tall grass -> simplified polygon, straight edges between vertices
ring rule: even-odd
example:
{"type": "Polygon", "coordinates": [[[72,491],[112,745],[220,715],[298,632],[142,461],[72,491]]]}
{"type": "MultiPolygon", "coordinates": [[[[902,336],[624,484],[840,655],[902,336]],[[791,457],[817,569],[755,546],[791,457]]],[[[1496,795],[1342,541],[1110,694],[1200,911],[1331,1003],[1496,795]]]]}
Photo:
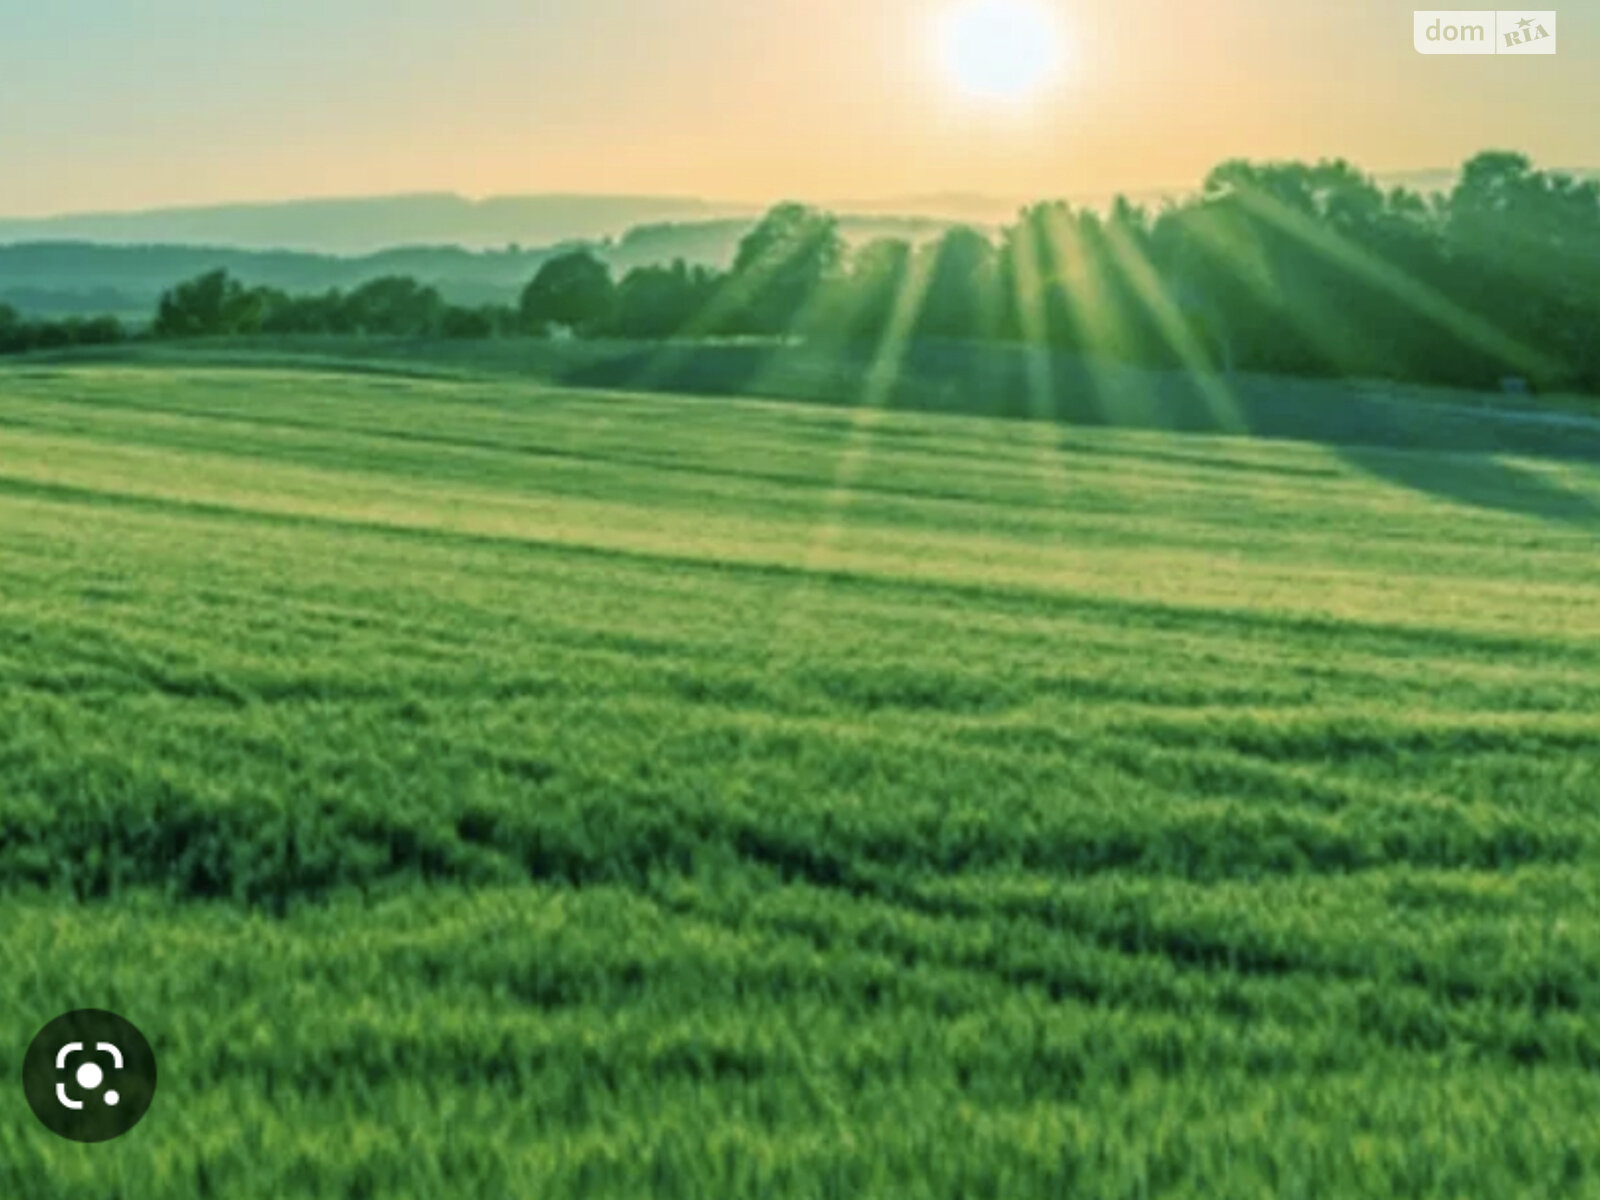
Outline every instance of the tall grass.
{"type": "Polygon", "coordinates": [[[1600,1190],[1600,930],[1591,918],[1600,897],[1600,471],[1589,461],[1338,446],[888,412],[863,433],[848,409],[549,389],[526,382],[124,364],[0,373],[0,1039],[16,1053],[59,1011],[108,1006],[140,1025],[161,1056],[161,1092],[134,1134],[98,1148],[55,1141],[15,1097],[0,1113],[0,1197],[707,1196],[1591,1195],[1600,1190]]]}

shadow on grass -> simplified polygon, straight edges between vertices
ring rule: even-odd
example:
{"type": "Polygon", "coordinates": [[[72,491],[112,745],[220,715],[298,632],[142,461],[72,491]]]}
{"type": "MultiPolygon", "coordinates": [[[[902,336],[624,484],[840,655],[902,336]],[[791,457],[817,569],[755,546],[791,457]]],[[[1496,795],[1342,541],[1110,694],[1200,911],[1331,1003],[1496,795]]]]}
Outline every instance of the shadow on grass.
{"type": "MultiPolygon", "coordinates": [[[[1018,348],[927,342],[910,346],[888,392],[889,408],[1009,418],[1048,416],[1062,424],[1308,441],[1333,447],[1343,461],[1373,476],[1452,503],[1600,529],[1600,503],[1534,470],[1504,460],[1502,454],[1600,463],[1600,424],[1501,412],[1460,403],[1419,398],[1383,385],[1243,375],[1207,385],[1185,373],[1094,363],[1072,354],[1046,354],[1048,393],[1043,396],[1026,354],[1018,348]],[[1218,403],[1218,384],[1228,393],[1228,404],[1218,403]]],[[[642,348],[573,364],[557,377],[570,386],[652,390],[712,396],[756,395],[846,405],[861,403],[870,360],[861,347],[705,346],[662,356],[658,349],[642,348]]],[[[1234,468],[1268,474],[1278,469],[1334,475],[1334,469],[1280,468],[1254,461],[1234,468]]],[[[1230,465],[1201,455],[1195,461],[1221,469],[1230,465]]]]}
{"type": "MultiPolygon", "coordinates": [[[[908,345],[882,402],[894,409],[1005,418],[1048,417],[1064,424],[1284,439],[1328,444],[1480,454],[1512,454],[1600,461],[1600,423],[1544,414],[1506,414],[1482,406],[1483,397],[1420,388],[1243,374],[1227,380],[1201,380],[1182,372],[1095,361],[1056,350],[1032,355],[1022,347],[929,341],[908,345]]],[[[568,386],[720,396],[756,396],[846,406],[862,403],[871,366],[872,350],[864,346],[714,344],[685,347],[599,346],[550,365],[551,381],[568,386]]]]}
{"type": "MultiPolygon", "coordinates": [[[[1513,413],[1486,406],[1493,397],[1422,387],[1246,374],[1203,381],[1180,371],[1098,362],[1067,351],[927,340],[907,345],[876,404],[896,410],[1003,418],[1047,418],[1062,424],[1294,440],[1332,446],[1554,458],[1600,463],[1600,419],[1543,411],[1513,413]]],[[[754,397],[844,407],[866,403],[876,349],[866,344],[745,342],[657,343],[515,339],[475,342],[321,336],[282,336],[132,345],[21,356],[6,371],[93,363],[328,370],[465,380],[517,378],[562,387],[675,394],[691,397],[754,397]]],[[[1439,477],[1430,464],[1384,463],[1372,468],[1425,490],[1463,490],[1474,496],[1503,497],[1487,506],[1582,515],[1587,502],[1536,499],[1550,485],[1536,479],[1494,482],[1495,475],[1521,475],[1515,468],[1484,467],[1491,479],[1470,484],[1439,477]]]]}
{"type": "Polygon", "coordinates": [[[1589,496],[1563,487],[1537,471],[1487,455],[1438,455],[1363,447],[1344,447],[1338,452],[1347,463],[1372,476],[1449,502],[1600,530],[1600,504],[1589,496]]]}

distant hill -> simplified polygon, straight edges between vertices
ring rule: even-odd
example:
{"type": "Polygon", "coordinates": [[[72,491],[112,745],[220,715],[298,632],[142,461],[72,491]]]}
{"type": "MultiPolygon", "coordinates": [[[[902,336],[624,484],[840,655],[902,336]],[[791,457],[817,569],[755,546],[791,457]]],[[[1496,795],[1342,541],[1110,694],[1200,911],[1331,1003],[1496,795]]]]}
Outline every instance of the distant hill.
{"type": "MultiPolygon", "coordinates": [[[[404,274],[436,287],[455,304],[503,303],[512,300],[545,260],[561,248],[586,244],[604,256],[618,274],[640,265],[682,258],[693,264],[725,267],[761,212],[757,207],[689,198],[598,196],[524,196],[475,201],[439,194],[0,220],[0,300],[25,312],[48,316],[109,313],[134,321],[148,317],[163,289],[219,266],[250,284],[303,292],[352,287],[381,275],[404,274]]],[[[829,203],[853,243],[886,236],[922,241],[960,221],[991,229],[1011,220],[1025,202],[981,195],[955,194],[829,203]]],[[[1459,173],[1453,168],[1377,174],[1379,184],[1427,192],[1448,189],[1459,173]]],[[[1129,199],[1152,208],[1191,189],[1171,188],[1128,193],[1129,199]]],[[[1079,205],[1099,207],[1113,199],[1109,195],[1073,197],[1079,205]]],[[[1600,179],[1600,169],[1571,169],[1564,173],[1600,179]]]]}
{"type": "MultiPolygon", "coordinates": [[[[730,253],[720,241],[735,229],[734,242],[760,216],[763,206],[680,198],[551,196],[505,197],[474,201],[451,195],[421,195],[56,216],[41,218],[0,218],[0,244],[41,242],[116,245],[217,247],[235,250],[282,251],[352,257],[371,255],[397,247],[445,246],[484,251],[663,236],[663,230],[693,230],[705,250],[685,257],[718,259],[730,253]]],[[[845,216],[858,235],[872,236],[874,228],[908,237],[942,229],[957,221],[989,226],[1012,218],[1021,204],[982,197],[908,198],[904,200],[824,205],[845,216]]]]}
{"type": "MultiPolygon", "coordinates": [[[[1401,188],[1426,195],[1449,191],[1455,184],[1460,172],[1458,168],[1437,168],[1396,172],[1373,172],[1372,176],[1376,183],[1386,190],[1401,188]]],[[[1070,196],[1072,203],[1083,207],[1105,210],[1120,195],[1136,205],[1152,210],[1159,210],[1163,202],[1169,200],[1178,201],[1199,191],[1200,184],[1186,186],[1070,196]]],[[[1600,168],[1554,168],[1555,173],[1565,174],[1581,180],[1600,180],[1600,168]]],[[[967,198],[970,211],[978,211],[980,198],[967,198]]],[[[1001,220],[1008,223],[1015,213],[1012,209],[1001,220]]]]}
{"type": "MultiPolygon", "coordinates": [[[[1374,177],[1386,187],[1403,187],[1409,190],[1426,193],[1449,190],[1453,187],[1460,173],[1458,169],[1431,169],[1401,172],[1379,173],[1374,177]]],[[[1600,167],[1568,167],[1542,168],[1553,174],[1565,175],[1581,180],[1600,180],[1600,167]]]]}
{"type": "MultiPolygon", "coordinates": [[[[607,260],[618,275],[634,267],[681,258],[693,264],[726,267],[756,217],[641,225],[616,238],[559,242],[533,248],[468,249],[457,246],[406,246],[353,256],[287,251],[265,251],[223,246],[98,244],[90,241],[34,241],[0,246],[0,301],[29,314],[54,317],[105,313],[140,322],[152,313],[161,293],[179,282],[219,267],[252,286],[272,286],[299,294],[349,288],[385,275],[406,275],[437,288],[451,302],[470,305],[513,302],[544,261],[563,249],[586,245],[607,260]]],[[[887,235],[917,241],[939,235],[950,223],[916,218],[863,217],[841,222],[846,239],[857,242],[887,235]]]]}
{"type": "Polygon", "coordinates": [[[823,202],[822,207],[837,213],[865,217],[891,217],[909,219],[932,219],[946,224],[956,222],[982,226],[1003,224],[1011,221],[1030,201],[1022,198],[1002,197],[976,193],[941,193],[929,195],[913,195],[874,199],[846,199],[823,202]]]}
{"type": "Polygon", "coordinates": [[[447,245],[481,249],[614,237],[639,224],[757,215],[749,206],[718,204],[693,198],[565,195],[498,197],[475,201],[449,194],[318,200],[0,220],[0,242],[65,241],[129,244],[176,244],[359,255],[404,245],[447,245]]]}
{"type": "MultiPolygon", "coordinates": [[[[490,250],[620,238],[634,228],[755,220],[763,205],[688,197],[549,195],[505,196],[475,200],[448,193],[310,200],[30,218],[0,218],[0,244],[33,241],[212,246],[251,250],[286,250],[344,256],[370,255],[395,246],[452,246],[470,250],[490,250]]],[[[995,225],[1010,221],[1028,200],[979,194],[950,193],[870,199],[825,200],[821,205],[848,218],[995,225]]],[[[1458,173],[1453,167],[1378,174],[1379,183],[1427,191],[1449,188],[1458,173]]],[[[1126,191],[1130,200],[1149,205],[1192,191],[1196,185],[1126,191]]],[[[1116,193],[1070,193],[1066,198],[1084,206],[1107,205],[1116,193]]],[[[1600,179],[1600,169],[1575,168],[1566,173],[1600,179]]]]}
{"type": "Polygon", "coordinates": [[[161,293],[178,282],[220,268],[252,285],[277,287],[292,292],[320,292],[335,288],[346,289],[385,275],[408,275],[439,288],[452,301],[464,304],[504,302],[529,280],[554,249],[471,251],[457,247],[412,247],[350,257],[296,252],[174,245],[115,246],[80,242],[33,242],[0,247],[0,300],[25,312],[53,316],[107,312],[131,320],[150,316],[161,293]]]}

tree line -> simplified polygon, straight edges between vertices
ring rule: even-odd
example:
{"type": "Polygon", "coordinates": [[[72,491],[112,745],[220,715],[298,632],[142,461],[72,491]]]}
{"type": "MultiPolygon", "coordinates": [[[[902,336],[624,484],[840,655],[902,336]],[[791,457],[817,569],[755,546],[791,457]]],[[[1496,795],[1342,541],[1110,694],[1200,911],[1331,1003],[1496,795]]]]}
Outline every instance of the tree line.
{"type": "MultiPolygon", "coordinates": [[[[776,206],[743,238],[729,270],[674,263],[636,267],[617,277],[598,255],[580,248],[547,259],[513,305],[450,305],[436,289],[403,276],[378,279],[351,290],[304,295],[245,285],[217,270],[163,294],[148,335],[157,338],[313,333],[459,338],[545,336],[562,329],[580,337],[642,339],[753,337],[856,341],[892,346],[921,338],[970,339],[1064,349],[1147,366],[1397,379],[1482,387],[1514,374],[1542,387],[1600,389],[1600,184],[1534,168],[1524,155],[1489,151],[1467,162],[1452,190],[1431,196],[1378,184],[1341,159],[1313,164],[1228,161],[1210,172],[1196,195],[1152,209],[1118,199],[1106,213],[1053,201],[1025,208],[998,236],[960,225],[920,243],[886,237],[848,246],[833,215],[794,202],[776,206]]],[[[22,322],[0,310],[0,350],[31,337],[72,344],[124,336],[114,323],[78,322],[69,329],[22,322]]]]}
{"type": "Polygon", "coordinates": [[[126,340],[130,334],[121,321],[114,317],[71,317],[63,319],[26,319],[9,305],[0,302],[0,355],[22,353],[27,351],[61,349],[75,346],[113,344],[126,340]]]}

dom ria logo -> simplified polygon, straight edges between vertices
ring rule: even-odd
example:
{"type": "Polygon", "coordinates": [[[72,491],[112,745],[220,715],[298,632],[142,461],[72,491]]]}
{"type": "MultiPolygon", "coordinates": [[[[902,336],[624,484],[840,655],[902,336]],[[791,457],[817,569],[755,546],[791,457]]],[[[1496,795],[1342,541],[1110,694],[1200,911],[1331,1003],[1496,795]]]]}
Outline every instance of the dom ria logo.
{"type": "MultiPolygon", "coordinates": [[[[1532,47],[1534,43],[1548,40],[1552,43],[1550,49],[1554,49],[1554,38],[1544,24],[1539,23],[1535,17],[1523,16],[1516,22],[1517,28],[1502,32],[1503,40],[1507,48],[1532,47]]],[[[1549,24],[1554,26],[1554,14],[1551,12],[1549,24]]]]}
{"type": "Polygon", "coordinates": [[[1414,46],[1421,54],[1554,54],[1556,50],[1556,13],[1552,11],[1455,11],[1430,10],[1414,12],[1414,46]]]}

